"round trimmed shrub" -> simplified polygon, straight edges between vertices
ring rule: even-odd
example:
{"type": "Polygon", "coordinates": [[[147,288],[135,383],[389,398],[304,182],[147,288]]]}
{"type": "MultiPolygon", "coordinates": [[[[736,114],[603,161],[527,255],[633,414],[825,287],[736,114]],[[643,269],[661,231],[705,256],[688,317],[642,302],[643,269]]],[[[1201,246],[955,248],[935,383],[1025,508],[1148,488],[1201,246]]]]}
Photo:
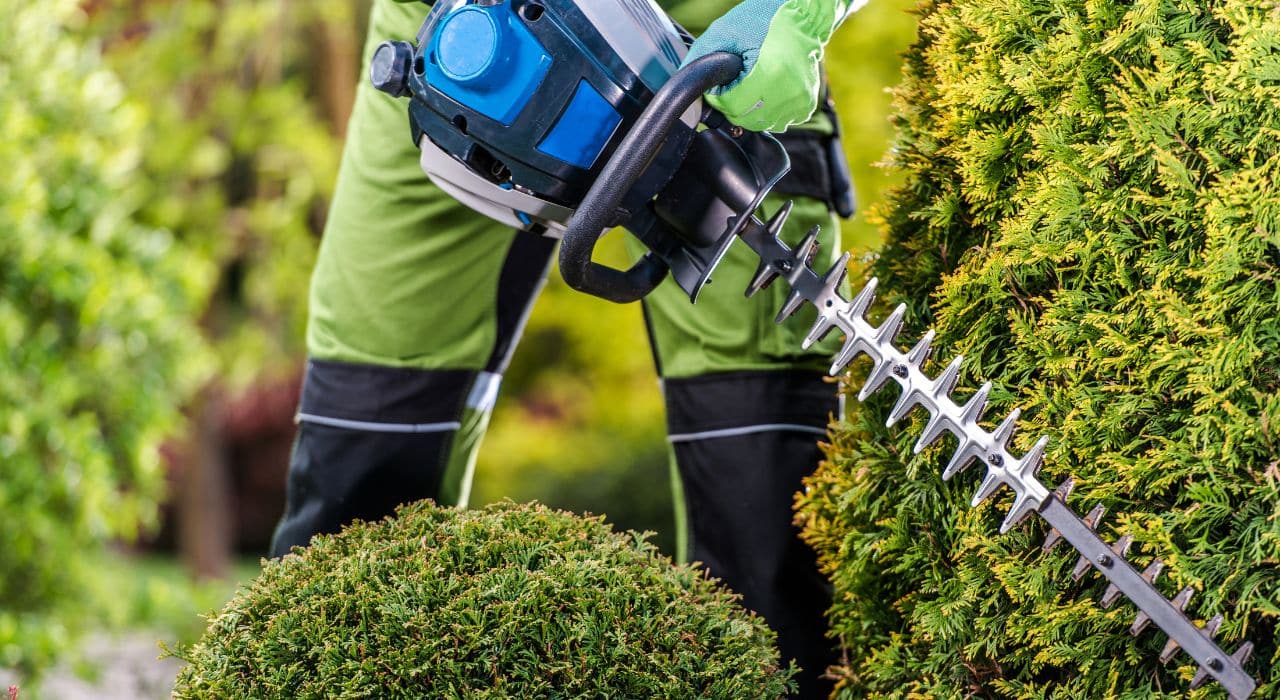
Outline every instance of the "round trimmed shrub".
{"type": "Polygon", "coordinates": [[[336,536],[317,537],[310,547],[266,564],[260,578],[239,593],[213,620],[203,639],[182,655],[190,663],[180,672],[175,698],[499,697],[774,698],[788,693],[793,669],[780,667],[773,635],[761,618],[737,606],[736,597],[692,566],[674,566],[638,533],[615,533],[601,518],[585,518],[535,505],[496,504],[481,510],[461,511],[424,502],[402,508],[394,519],[354,525],[336,536]]]}
{"type": "MultiPolygon", "coordinates": [[[[889,239],[870,272],[880,277],[885,307],[904,301],[912,324],[899,343],[908,348],[930,325],[938,330],[935,372],[958,353],[967,357],[962,387],[994,382],[989,429],[1015,405],[1028,410],[1014,447],[1021,454],[1043,433],[1052,437],[1042,480],[1051,487],[1070,474],[1078,479],[1070,504],[1081,514],[1098,501],[1109,507],[1099,531],[1109,541],[1126,532],[1136,537],[1131,557],[1140,568],[1157,555],[1168,564],[1157,585],[1168,596],[1189,585],[1197,591],[1188,612],[1195,619],[1226,616],[1218,638],[1229,651],[1248,638],[1257,645],[1247,669],[1261,682],[1256,697],[1280,696],[1280,229],[1280,18],[1274,4],[1242,0],[925,0],[897,99],[898,142],[889,158],[907,180],[882,212],[889,239]]],[[[1157,661],[1165,637],[1153,628],[1135,639],[1127,633],[1136,609],[1125,601],[1106,611],[1097,603],[1106,583],[1096,572],[1074,584],[1070,547],[1041,555],[1045,526],[1038,518],[1002,537],[997,529],[1012,500],[1008,489],[978,508],[969,508],[980,466],[944,485],[939,476],[956,443],[951,437],[915,458],[910,450],[925,421],[919,410],[912,426],[883,427],[895,392],[885,391],[838,428],[829,457],[802,505],[808,534],[838,588],[831,621],[849,650],[842,697],[947,697],[1090,698],[1223,697],[1215,682],[1190,692],[1194,665],[1184,653],[1166,668],[1157,661]]]]}

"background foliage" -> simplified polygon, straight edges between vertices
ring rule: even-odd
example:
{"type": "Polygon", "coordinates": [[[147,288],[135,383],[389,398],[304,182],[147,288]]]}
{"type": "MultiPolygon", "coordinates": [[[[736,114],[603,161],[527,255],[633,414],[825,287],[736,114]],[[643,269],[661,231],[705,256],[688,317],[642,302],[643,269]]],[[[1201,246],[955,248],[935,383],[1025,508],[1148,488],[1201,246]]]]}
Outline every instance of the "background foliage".
{"type": "MultiPolygon", "coordinates": [[[[1276,633],[1280,609],[1280,373],[1280,212],[1274,195],[1279,173],[1280,14],[1255,2],[938,0],[921,4],[920,38],[907,56],[906,78],[896,97],[898,136],[891,161],[908,175],[882,212],[890,238],[869,271],[881,277],[886,304],[907,303],[911,342],[928,324],[938,329],[938,365],[958,353],[968,357],[964,386],[994,380],[992,417],[1000,418],[1015,404],[1030,410],[1017,446],[1024,451],[1040,433],[1053,435],[1043,479],[1050,484],[1075,474],[1077,511],[1102,501],[1113,515],[1100,528],[1108,540],[1127,532],[1137,537],[1133,558],[1142,566],[1156,553],[1169,564],[1160,586],[1170,595],[1186,584],[1197,590],[1190,610],[1200,619],[1225,614],[1221,636],[1232,647],[1246,637],[1258,645],[1251,668],[1261,680],[1260,698],[1280,694],[1276,633]]],[[[976,510],[967,507],[973,476],[942,484],[947,445],[909,457],[924,420],[902,431],[882,427],[892,396],[880,397],[839,427],[826,464],[802,504],[809,533],[838,589],[833,621],[849,650],[842,697],[1182,697],[1194,670],[1184,655],[1167,669],[1156,662],[1164,635],[1128,636],[1133,607],[1099,608],[1100,576],[1071,583],[1072,553],[1041,556],[1042,521],[996,536],[1009,492],[976,510]]],[[[1191,697],[1221,697],[1213,683],[1191,697]]]]}
{"type": "Polygon", "coordinates": [[[47,663],[68,635],[62,608],[81,597],[91,573],[85,559],[110,538],[134,536],[140,527],[152,521],[161,483],[157,443],[179,418],[174,398],[193,388],[208,365],[195,323],[213,272],[171,231],[152,225],[142,213],[152,195],[151,183],[133,176],[146,153],[147,110],[114,74],[101,66],[97,51],[74,37],[85,18],[74,2],[18,3],[0,4],[0,138],[0,160],[6,167],[0,182],[0,335],[5,359],[0,378],[0,553],[0,665],[30,667],[47,663]]]}
{"type": "Polygon", "coordinates": [[[165,585],[147,591],[153,601],[123,600],[93,590],[104,542],[133,539],[156,524],[156,505],[165,496],[158,447],[182,427],[180,412],[215,377],[220,390],[234,391],[261,377],[288,371],[299,362],[306,282],[318,227],[340,148],[301,69],[305,26],[352,17],[355,8],[290,8],[288,3],[194,1],[111,5],[3,2],[0,34],[0,153],[8,172],[0,181],[0,318],[7,358],[0,376],[0,427],[4,466],[0,494],[0,552],[0,666],[31,670],[46,666],[87,619],[99,627],[128,613],[190,596],[165,585]]]}
{"type": "Polygon", "coordinates": [[[131,177],[150,186],[141,213],[150,225],[172,231],[192,248],[190,255],[213,262],[219,275],[199,321],[219,356],[218,379],[232,392],[267,373],[292,371],[303,348],[307,288],[318,232],[333,185],[341,144],[318,96],[310,93],[325,86],[311,74],[327,67],[323,59],[312,55],[330,48],[309,32],[332,22],[355,26],[351,4],[304,3],[191,0],[106,9],[94,16],[91,29],[95,35],[112,37],[103,56],[130,94],[146,102],[146,118],[141,136],[147,145],[131,177]]]}
{"type": "Polygon", "coordinates": [[[396,519],[354,526],[337,535],[318,538],[305,551],[273,562],[214,619],[206,636],[185,654],[191,662],[180,675],[176,698],[279,697],[531,697],[776,698],[785,695],[791,670],[780,668],[773,635],[760,618],[741,609],[734,596],[691,566],[675,566],[637,535],[615,532],[599,519],[586,519],[540,506],[496,505],[467,512],[421,503],[401,509],[396,519]]]}

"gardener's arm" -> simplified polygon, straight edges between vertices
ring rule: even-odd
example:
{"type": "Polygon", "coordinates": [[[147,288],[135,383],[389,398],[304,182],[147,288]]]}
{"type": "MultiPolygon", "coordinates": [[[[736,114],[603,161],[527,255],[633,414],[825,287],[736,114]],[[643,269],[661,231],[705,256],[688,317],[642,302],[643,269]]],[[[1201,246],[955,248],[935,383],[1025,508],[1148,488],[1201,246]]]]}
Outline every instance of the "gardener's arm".
{"type": "Polygon", "coordinates": [[[789,126],[807,121],[817,108],[820,88],[820,65],[825,47],[837,27],[851,14],[865,4],[867,0],[744,0],[715,22],[692,46],[686,62],[714,52],[725,51],[737,54],[744,59],[744,70],[736,82],[708,93],[708,102],[734,123],[754,131],[783,131],[789,126]]]}

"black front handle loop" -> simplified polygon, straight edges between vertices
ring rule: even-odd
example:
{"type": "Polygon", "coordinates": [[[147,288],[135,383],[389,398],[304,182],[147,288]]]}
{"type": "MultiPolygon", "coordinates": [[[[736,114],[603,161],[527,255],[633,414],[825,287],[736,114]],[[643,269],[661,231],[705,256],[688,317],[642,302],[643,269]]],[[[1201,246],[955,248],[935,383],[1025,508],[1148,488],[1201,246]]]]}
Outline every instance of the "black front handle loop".
{"type": "Polygon", "coordinates": [[[574,289],[617,303],[630,303],[646,297],[668,274],[668,265],[649,252],[629,270],[623,271],[593,262],[592,257],[596,244],[605,231],[615,225],[621,203],[666,141],[668,135],[684,113],[708,90],[731,82],[739,76],[743,67],[743,60],[733,53],[717,52],[695,60],[679,70],[656,94],[606,165],[569,222],[560,250],[560,266],[563,279],[574,289]]]}

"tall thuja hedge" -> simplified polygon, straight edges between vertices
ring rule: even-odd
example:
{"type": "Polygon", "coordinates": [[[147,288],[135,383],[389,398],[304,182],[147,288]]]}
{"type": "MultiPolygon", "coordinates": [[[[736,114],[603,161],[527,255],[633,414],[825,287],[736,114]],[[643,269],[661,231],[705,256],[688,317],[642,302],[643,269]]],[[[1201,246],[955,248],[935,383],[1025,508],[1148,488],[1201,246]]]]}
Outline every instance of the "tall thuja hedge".
{"type": "Polygon", "coordinates": [[[179,418],[177,400],[199,380],[206,359],[193,320],[208,286],[210,269],[167,230],[146,224],[140,214],[149,186],[132,175],[145,150],[145,105],[129,95],[115,74],[102,68],[97,48],[75,34],[85,19],[76,1],[30,3],[0,0],[0,225],[0,667],[36,668],[49,662],[84,618],[65,609],[79,602],[93,576],[87,563],[109,538],[129,538],[153,518],[162,483],[156,444],[179,418]]]}
{"type": "MultiPolygon", "coordinates": [[[[1169,564],[1159,586],[1170,596],[1185,584],[1197,590],[1190,609],[1200,620],[1222,612],[1229,649],[1246,637],[1258,645],[1250,668],[1261,681],[1260,698],[1280,694],[1276,636],[1280,607],[1280,82],[1280,11],[1250,1],[961,0],[922,3],[919,39],[909,53],[897,100],[898,143],[889,160],[909,177],[882,212],[889,240],[869,271],[881,278],[884,302],[909,304],[910,326],[899,345],[908,346],[930,325],[939,331],[934,372],[955,353],[967,356],[960,399],[985,379],[996,383],[989,428],[1016,404],[1029,411],[1015,445],[1022,452],[1043,432],[1053,436],[1042,478],[1050,487],[1069,474],[1079,482],[1070,503],[1081,513],[1098,501],[1110,508],[1100,530],[1108,540],[1131,532],[1140,566],[1157,554],[1169,564]]],[[[882,427],[894,393],[889,390],[839,425],[826,463],[801,506],[808,533],[838,589],[832,621],[848,648],[842,696],[1125,697],[1183,696],[1194,669],[1184,655],[1166,669],[1156,661],[1165,637],[1151,630],[1136,640],[1126,632],[1135,609],[1125,602],[1106,612],[1096,602],[1104,587],[1098,574],[1073,584],[1069,547],[1041,555],[1045,524],[1036,518],[1004,537],[996,532],[1011,499],[1008,490],[975,510],[967,505],[978,479],[971,472],[946,485],[939,478],[955,440],[912,457],[910,447],[923,426],[921,412],[895,430],[882,427]]],[[[1221,697],[1212,683],[1191,697],[1221,697]]]]}

